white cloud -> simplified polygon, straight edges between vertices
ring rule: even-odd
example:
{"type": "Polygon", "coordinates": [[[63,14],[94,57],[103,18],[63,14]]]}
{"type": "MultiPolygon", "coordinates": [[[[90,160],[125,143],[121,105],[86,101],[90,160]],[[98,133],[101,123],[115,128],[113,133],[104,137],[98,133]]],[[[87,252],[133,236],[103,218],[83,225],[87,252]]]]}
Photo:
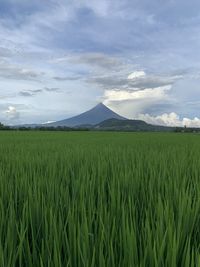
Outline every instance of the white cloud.
{"type": "Polygon", "coordinates": [[[53,123],[56,121],[50,121],[52,120],[45,122],[42,123],[43,125],[53,123]]]}
{"type": "Polygon", "coordinates": [[[179,115],[174,112],[170,112],[172,113],[165,113],[161,115],[156,116],[152,116],[148,114],[139,114],[136,119],[140,119],[145,121],[148,123],[156,125],[173,126],[185,127],[183,126],[192,127],[200,127],[200,118],[195,117],[194,119],[186,118],[180,119],[179,115]]]}
{"type": "Polygon", "coordinates": [[[148,108],[156,104],[165,102],[169,100],[168,91],[172,89],[170,85],[167,86],[163,86],[155,88],[149,88],[142,90],[116,90],[106,90],[104,94],[104,104],[105,104],[116,112],[128,118],[133,118],[140,113],[142,113],[148,108]]]}
{"type": "Polygon", "coordinates": [[[17,119],[18,119],[20,114],[17,110],[16,107],[12,106],[9,106],[7,110],[3,112],[10,118],[8,119],[14,119],[12,120],[17,119]]]}
{"type": "Polygon", "coordinates": [[[152,99],[157,100],[167,98],[167,96],[166,92],[170,90],[171,88],[171,86],[169,84],[168,86],[164,86],[155,88],[149,88],[142,90],[132,91],[134,90],[105,90],[104,96],[105,98],[105,103],[107,103],[113,101],[135,100],[152,99]]]}
{"type": "Polygon", "coordinates": [[[145,75],[147,74],[143,71],[136,71],[128,75],[128,79],[131,80],[137,79],[143,77],[147,76],[145,75]]]}
{"type": "Polygon", "coordinates": [[[192,119],[187,118],[183,118],[182,123],[188,127],[200,127],[200,118],[196,117],[192,119]]]}

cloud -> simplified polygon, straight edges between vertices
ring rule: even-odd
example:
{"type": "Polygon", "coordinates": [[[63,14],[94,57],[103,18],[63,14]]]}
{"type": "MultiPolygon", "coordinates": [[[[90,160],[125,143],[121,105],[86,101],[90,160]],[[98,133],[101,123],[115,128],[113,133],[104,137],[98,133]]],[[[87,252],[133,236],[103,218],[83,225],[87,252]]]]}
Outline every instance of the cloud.
{"type": "Polygon", "coordinates": [[[36,94],[36,93],[40,93],[44,90],[40,89],[32,89],[34,90],[29,90],[32,92],[36,94]]]}
{"type": "Polygon", "coordinates": [[[135,118],[140,119],[146,121],[146,122],[154,125],[158,125],[183,127],[185,126],[190,127],[200,127],[200,118],[195,117],[194,119],[186,118],[180,119],[180,116],[175,113],[176,112],[172,112],[170,113],[165,113],[161,115],[156,116],[152,116],[148,114],[140,114],[135,118]]]}
{"type": "Polygon", "coordinates": [[[33,89],[20,91],[19,94],[21,96],[27,97],[31,97],[36,95],[45,91],[48,92],[52,93],[55,92],[57,93],[62,91],[60,90],[62,89],[58,88],[45,87],[42,89],[33,89]]]}
{"type": "Polygon", "coordinates": [[[78,53],[70,55],[68,55],[58,58],[52,60],[51,62],[54,63],[62,63],[66,62],[80,65],[87,65],[91,67],[95,67],[105,69],[119,69],[123,66],[123,62],[119,59],[121,58],[116,57],[103,53],[97,53],[91,52],[89,53],[78,53]]]}
{"type": "Polygon", "coordinates": [[[81,79],[83,77],[79,76],[76,76],[72,77],[74,76],[70,77],[69,76],[63,77],[56,76],[52,78],[57,81],[76,81],[81,79]]]}
{"type": "Polygon", "coordinates": [[[167,98],[167,96],[166,92],[170,90],[171,88],[171,86],[162,86],[164,87],[150,88],[146,88],[148,89],[134,91],[130,90],[106,90],[104,94],[105,100],[105,102],[115,101],[134,100],[139,100],[148,99],[159,100],[165,98],[167,98]]]}
{"type": "Polygon", "coordinates": [[[46,122],[40,123],[44,125],[47,124],[54,123],[56,121],[48,121],[46,122]]]}
{"type": "Polygon", "coordinates": [[[170,85],[167,86],[165,86],[154,88],[148,88],[140,90],[123,90],[119,89],[111,90],[106,90],[104,94],[103,101],[109,107],[118,113],[128,118],[133,118],[140,113],[142,113],[147,109],[153,106],[158,103],[165,103],[171,100],[168,94],[171,89],[170,85]]]}
{"type": "Polygon", "coordinates": [[[17,111],[16,107],[12,106],[8,106],[7,110],[3,112],[7,115],[7,116],[9,119],[14,120],[18,119],[20,115],[21,114],[17,111]]]}
{"type": "Polygon", "coordinates": [[[74,63],[83,64],[87,64],[91,66],[95,66],[100,68],[109,69],[117,68],[122,67],[119,65],[121,62],[118,58],[110,56],[111,55],[107,55],[100,53],[88,53],[84,54],[79,56],[80,57],[74,58],[74,63]]]}
{"type": "Polygon", "coordinates": [[[21,96],[28,97],[36,96],[35,95],[42,92],[44,90],[40,89],[32,89],[30,90],[26,90],[19,92],[20,97],[21,96]]]}
{"type": "Polygon", "coordinates": [[[137,79],[143,77],[147,76],[145,75],[147,74],[143,71],[136,71],[128,75],[128,79],[131,80],[137,79]]]}
{"type": "Polygon", "coordinates": [[[130,74],[129,74],[127,78],[126,78],[124,73],[117,75],[109,75],[103,76],[89,77],[86,81],[90,84],[95,84],[95,85],[107,90],[108,89],[112,89],[116,88],[121,89],[130,89],[134,90],[150,88],[156,88],[158,87],[172,85],[177,81],[183,78],[184,74],[165,74],[148,74],[148,76],[145,72],[141,71],[136,71],[130,74]]]}
{"type": "Polygon", "coordinates": [[[97,16],[103,17],[107,16],[110,12],[110,9],[115,6],[110,2],[112,1],[108,0],[104,0],[100,1],[94,0],[93,1],[87,0],[76,0],[75,3],[76,7],[79,8],[84,7],[89,9],[94,12],[97,16]]]}
{"type": "Polygon", "coordinates": [[[7,79],[22,80],[26,80],[39,81],[40,78],[44,76],[44,72],[40,72],[32,70],[28,68],[20,66],[18,66],[15,64],[11,64],[7,62],[3,61],[4,62],[0,62],[0,77],[7,79]]]}
{"type": "Polygon", "coordinates": [[[59,88],[53,88],[45,87],[44,90],[48,92],[61,92],[61,89],[59,88]]]}
{"type": "Polygon", "coordinates": [[[29,97],[33,96],[34,94],[30,92],[26,91],[21,91],[19,94],[20,96],[29,97]]]}
{"type": "Polygon", "coordinates": [[[174,72],[167,74],[156,75],[154,74],[148,74],[141,70],[137,70],[132,72],[127,75],[123,74],[113,76],[97,77],[88,80],[90,83],[94,83],[104,89],[104,94],[103,99],[104,103],[117,112],[128,118],[132,118],[137,115],[151,109],[156,106],[165,106],[169,107],[174,105],[174,100],[171,96],[173,86],[175,83],[183,78],[184,74],[183,72],[174,72]]]}
{"type": "Polygon", "coordinates": [[[13,54],[12,50],[9,49],[5,47],[0,47],[0,58],[10,58],[13,54]]]}

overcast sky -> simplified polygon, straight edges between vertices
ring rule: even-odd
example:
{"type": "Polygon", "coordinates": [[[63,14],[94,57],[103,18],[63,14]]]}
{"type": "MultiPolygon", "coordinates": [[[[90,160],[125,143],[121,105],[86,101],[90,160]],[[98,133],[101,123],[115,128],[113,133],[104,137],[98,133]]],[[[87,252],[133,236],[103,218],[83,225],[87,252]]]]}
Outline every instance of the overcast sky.
{"type": "Polygon", "coordinates": [[[200,0],[194,0],[79,0],[0,0],[0,121],[7,124],[32,123],[39,123],[58,120],[70,117],[86,110],[101,102],[120,114],[129,118],[140,118],[151,123],[174,125],[200,126],[200,0]]]}

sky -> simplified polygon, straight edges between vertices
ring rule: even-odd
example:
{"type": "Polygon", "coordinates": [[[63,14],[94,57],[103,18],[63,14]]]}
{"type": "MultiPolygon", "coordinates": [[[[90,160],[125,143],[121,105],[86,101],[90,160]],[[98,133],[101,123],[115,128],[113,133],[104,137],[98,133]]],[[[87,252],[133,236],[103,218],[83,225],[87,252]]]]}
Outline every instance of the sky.
{"type": "Polygon", "coordinates": [[[131,119],[142,119],[153,124],[200,127],[200,0],[194,0],[100,0],[0,0],[0,121],[5,124],[42,123],[64,119],[85,111],[102,102],[117,113],[131,119]]]}

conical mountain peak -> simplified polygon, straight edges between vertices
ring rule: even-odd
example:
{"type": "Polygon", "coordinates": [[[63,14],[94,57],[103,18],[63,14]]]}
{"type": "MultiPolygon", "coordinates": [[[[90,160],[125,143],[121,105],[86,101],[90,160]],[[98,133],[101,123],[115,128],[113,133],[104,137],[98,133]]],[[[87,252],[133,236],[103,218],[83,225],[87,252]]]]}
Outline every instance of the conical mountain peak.
{"type": "Polygon", "coordinates": [[[101,102],[99,103],[94,107],[103,107],[101,108],[107,107],[101,102]]]}
{"type": "Polygon", "coordinates": [[[67,126],[71,127],[83,125],[94,125],[99,123],[105,120],[110,119],[115,119],[124,120],[125,118],[119,115],[110,109],[102,103],[100,103],[96,105],[96,106],[89,110],[85,112],[71,118],[56,122],[52,123],[51,126],[67,126]]]}
{"type": "Polygon", "coordinates": [[[102,103],[98,103],[98,104],[91,109],[91,110],[96,109],[109,110],[110,110],[107,106],[102,103]]]}

